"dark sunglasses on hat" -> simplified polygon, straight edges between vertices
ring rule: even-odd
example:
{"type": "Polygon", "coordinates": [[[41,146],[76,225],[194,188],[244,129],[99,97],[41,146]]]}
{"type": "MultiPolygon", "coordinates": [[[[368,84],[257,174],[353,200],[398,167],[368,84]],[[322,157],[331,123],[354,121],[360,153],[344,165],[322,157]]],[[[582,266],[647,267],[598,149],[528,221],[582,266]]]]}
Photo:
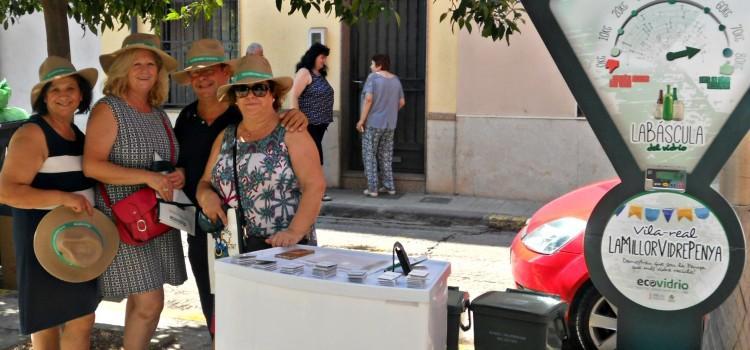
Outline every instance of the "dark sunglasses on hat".
{"type": "Polygon", "coordinates": [[[268,91],[270,91],[270,86],[264,83],[260,83],[252,85],[236,85],[231,88],[237,98],[243,98],[249,95],[251,91],[255,97],[263,97],[267,95],[268,91]]]}

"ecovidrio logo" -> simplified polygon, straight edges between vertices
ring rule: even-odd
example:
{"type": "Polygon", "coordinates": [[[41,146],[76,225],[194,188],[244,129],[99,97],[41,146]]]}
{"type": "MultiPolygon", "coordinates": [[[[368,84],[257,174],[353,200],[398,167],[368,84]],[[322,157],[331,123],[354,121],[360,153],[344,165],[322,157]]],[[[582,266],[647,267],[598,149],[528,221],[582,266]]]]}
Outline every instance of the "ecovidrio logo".
{"type": "Polygon", "coordinates": [[[640,278],[635,281],[638,286],[649,287],[657,289],[668,289],[688,291],[690,287],[689,283],[685,282],[681,280],[667,279],[665,278],[660,280],[648,279],[640,279],[640,278]]]}

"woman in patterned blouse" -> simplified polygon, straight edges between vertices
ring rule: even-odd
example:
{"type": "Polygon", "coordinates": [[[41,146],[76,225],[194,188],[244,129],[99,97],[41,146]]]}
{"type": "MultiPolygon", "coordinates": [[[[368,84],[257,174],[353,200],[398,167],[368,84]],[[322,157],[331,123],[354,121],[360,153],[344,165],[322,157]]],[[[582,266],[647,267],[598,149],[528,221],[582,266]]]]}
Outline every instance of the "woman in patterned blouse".
{"type": "MultiPolygon", "coordinates": [[[[291,108],[298,108],[309,118],[308,131],[315,142],[320,160],[320,164],[324,165],[323,156],[322,140],[329,124],[333,122],[333,113],[334,93],[333,89],[326,79],[327,71],[326,60],[330,53],[329,48],[319,43],[314,43],[302,57],[296,67],[297,72],[294,79],[291,96],[291,108]]],[[[322,201],[330,201],[331,199],[328,195],[324,195],[322,201]]]]}
{"type": "Polygon", "coordinates": [[[237,105],[242,114],[242,121],[236,126],[230,126],[215,140],[206,168],[199,184],[196,197],[206,216],[213,221],[218,219],[227,225],[227,215],[223,208],[228,206],[242,211],[237,214],[245,220],[241,229],[243,242],[241,246],[243,252],[281,246],[288,246],[314,239],[313,227],[321,205],[320,200],[325,190],[325,180],[313,140],[307,132],[286,133],[279,121],[278,112],[284,97],[293,84],[290,77],[273,77],[269,62],[259,55],[244,56],[237,64],[234,77],[235,83],[222,86],[218,91],[219,98],[237,105]]]}

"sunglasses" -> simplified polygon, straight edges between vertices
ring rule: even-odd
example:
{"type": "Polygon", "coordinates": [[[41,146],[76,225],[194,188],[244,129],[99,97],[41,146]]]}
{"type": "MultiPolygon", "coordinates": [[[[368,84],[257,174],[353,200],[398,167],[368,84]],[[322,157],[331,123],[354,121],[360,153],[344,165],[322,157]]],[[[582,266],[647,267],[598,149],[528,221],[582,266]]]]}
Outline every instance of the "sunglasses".
{"type": "Polygon", "coordinates": [[[270,86],[262,83],[258,83],[251,86],[249,85],[237,85],[233,87],[233,92],[237,98],[243,98],[249,95],[252,90],[253,95],[257,97],[263,97],[267,95],[268,91],[270,91],[270,86]]]}

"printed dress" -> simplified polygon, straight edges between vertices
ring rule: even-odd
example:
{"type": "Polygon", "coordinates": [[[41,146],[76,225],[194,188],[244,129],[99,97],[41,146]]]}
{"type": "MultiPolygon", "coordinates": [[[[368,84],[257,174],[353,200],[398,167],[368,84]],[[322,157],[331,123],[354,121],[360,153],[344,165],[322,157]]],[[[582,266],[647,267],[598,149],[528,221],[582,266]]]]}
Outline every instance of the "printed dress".
{"type": "MultiPolygon", "coordinates": [[[[163,287],[163,284],[180,285],[187,279],[183,250],[179,231],[174,229],[156,238],[141,246],[132,246],[121,242],[114,261],[100,278],[103,293],[105,297],[119,297],[156,290],[163,287]]],[[[165,129],[163,122],[168,117],[163,110],[155,109],[150,113],[138,112],[121,99],[113,96],[106,96],[96,103],[104,103],[111,108],[117,123],[117,135],[108,159],[113,163],[128,168],[148,169],[152,164],[155,153],[165,160],[170,159],[170,143],[166,132],[173,133],[172,129],[165,129]]],[[[105,184],[107,192],[113,204],[144,187],[146,185],[115,185],[105,184]]],[[[106,206],[101,193],[97,187],[95,202],[95,206],[111,217],[111,209],[106,206]]],[[[180,152],[175,140],[175,152],[180,152]]]]}
{"type": "MultiPolygon", "coordinates": [[[[20,333],[29,334],[62,324],[68,321],[94,312],[101,299],[96,280],[80,283],[71,283],[60,280],[48,273],[40,264],[34,253],[33,240],[38,223],[52,208],[23,209],[13,208],[13,233],[18,273],[20,333]]],[[[48,157],[30,185],[38,189],[76,192],[93,201],[93,188],[94,181],[85,177],[82,170],[82,155],[85,135],[73,124],[76,137],[76,141],[69,141],[63,138],[40,116],[32,116],[28,123],[38,124],[44,133],[48,151],[48,157]]]]}
{"type": "MultiPolygon", "coordinates": [[[[261,140],[250,142],[236,142],[236,126],[232,125],[226,128],[218,159],[213,169],[211,180],[212,185],[222,199],[231,207],[237,207],[237,199],[241,200],[242,207],[247,227],[246,231],[249,236],[266,238],[288,227],[296,213],[301,195],[299,184],[293,171],[287,147],[284,141],[285,129],[280,125],[269,135],[261,140]],[[237,170],[240,190],[234,189],[234,172],[233,147],[237,147],[236,153],[238,166],[237,170]]],[[[314,243],[314,231],[308,239],[314,243]]]]}

